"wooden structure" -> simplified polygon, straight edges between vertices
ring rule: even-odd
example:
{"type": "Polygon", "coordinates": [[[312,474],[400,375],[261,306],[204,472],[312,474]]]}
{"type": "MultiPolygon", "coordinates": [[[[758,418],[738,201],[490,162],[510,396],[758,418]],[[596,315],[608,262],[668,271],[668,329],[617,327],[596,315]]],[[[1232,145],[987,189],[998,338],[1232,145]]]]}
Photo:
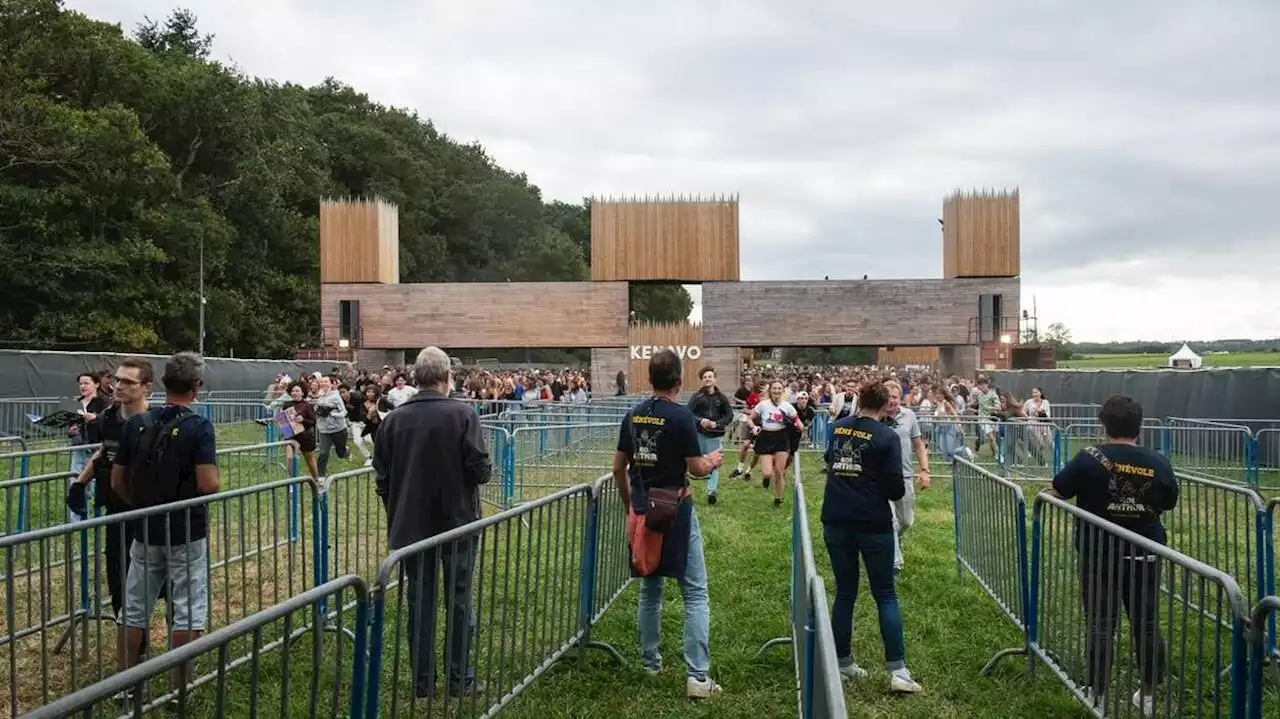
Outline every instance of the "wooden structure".
{"type": "MultiPolygon", "coordinates": [[[[579,283],[519,283],[399,284],[396,208],[380,200],[321,203],[321,320],[324,343],[366,354],[381,352],[386,356],[432,344],[446,349],[557,348],[592,347],[592,371],[599,387],[606,387],[619,370],[626,373],[633,392],[647,388],[647,356],[632,356],[634,347],[686,347],[685,387],[696,388],[699,367],[715,365],[721,388],[735,387],[741,370],[743,347],[883,346],[882,364],[939,363],[948,371],[966,374],[987,361],[978,345],[996,342],[1001,328],[998,317],[1020,313],[1018,192],[955,193],[944,202],[944,279],[739,282],[739,210],[737,197],[625,200],[593,199],[591,221],[592,281],[579,283]],[[629,282],[703,283],[703,325],[628,325],[629,282]]],[[[1009,360],[1008,352],[996,347],[998,363],[1009,360]]]]}
{"type": "Polygon", "coordinates": [[[935,346],[931,347],[878,347],[876,365],[887,366],[903,366],[910,365],[933,366],[939,363],[939,348],[935,346]]]}
{"type": "Polygon", "coordinates": [[[1005,311],[1018,312],[1019,283],[1016,278],[958,279],[866,280],[794,282],[767,281],[703,284],[703,339],[708,346],[929,346],[970,344],[969,320],[979,315],[981,295],[1003,295],[1005,311]]]}
{"type": "Polygon", "coordinates": [[[994,192],[955,192],[943,201],[943,277],[949,279],[968,277],[1017,277],[1020,273],[1020,211],[1018,190],[994,192]]]}
{"type": "Polygon", "coordinates": [[[670,323],[639,322],[629,328],[627,375],[631,378],[631,386],[637,391],[647,391],[650,387],[648,380],[648,366],[651,355],[662,349],[671,348],[683,357],[683,383],[687,391],[693,391],[698,385],[698,371],[708,363],[704,356],[701,325],[690,322],[670,323]]]}
{"type": "Polygon", "coordinates": [[[371,200],[321,201],[319,214],[320,228],[320,283],[370,283],[395,284],[399,282],[398,210],[396,206],[376,198],[371,200]]]}
{"type": "Polygon", "coordinates": [[[452,349],[516,348],[622,347],[627,343],[628,284],[624,283],[552,282],[544,283],[502,283],[332,284],[322,285],[321,325],[324,337],[339,337],[339,300],[357,300],[361,306],[360,346],[369,348],[404,349],[433,345],[452,349]]]}
{"type": "Polygon", "coordinates": [[[738,201],[736,197],[618,200],[592,198],[591,204],[591,276],[593,281],[658,281],[692,283],[715,281],[737,281],[739,277],[739,256],[738,201]]]}

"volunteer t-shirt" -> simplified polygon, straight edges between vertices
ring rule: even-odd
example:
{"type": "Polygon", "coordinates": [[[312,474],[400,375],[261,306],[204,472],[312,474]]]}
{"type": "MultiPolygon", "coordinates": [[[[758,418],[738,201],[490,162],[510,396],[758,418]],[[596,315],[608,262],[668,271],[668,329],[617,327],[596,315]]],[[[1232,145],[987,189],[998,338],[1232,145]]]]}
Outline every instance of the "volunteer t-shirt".
{"type": "Polygon", "coordinates": [[[633,488],[659,488],[676,489],[686,487],[686,458],[702,456],[695,417],[686,407],[665,399],[651,398],[641,402],[625,416],[620,428],[617,450],[626,454],[629,460],[629,475],[633,488]]]}
{"type": "Polygon", "coordinates": [[[1053,479],[1053,489],[1065,499],[1076,498],[1078,507],[1162,544],[1166,543],[1165,531],[1159,514],[1174,508],[1178,500],[1179,488],[1170,463],[1166,458],[1148,447],[1123,444],[1101,444],[1096,447],[1112,464],[1112,471],[1108,469],[1086,449],[1078,453],[1053,479]]]}

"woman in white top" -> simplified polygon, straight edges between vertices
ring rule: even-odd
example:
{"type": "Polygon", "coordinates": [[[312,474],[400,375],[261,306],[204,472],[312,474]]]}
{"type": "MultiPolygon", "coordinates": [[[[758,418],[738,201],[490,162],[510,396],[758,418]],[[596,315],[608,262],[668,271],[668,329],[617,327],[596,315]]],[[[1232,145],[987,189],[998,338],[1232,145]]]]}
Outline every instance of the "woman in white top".
{"type": "Polygon", "coordinates": [[[1039,387],[1034,387],[1031,392],[1031,397],[1023,405],[1023,409],[1027,418],[1032,425],[1029,429],[1029,437],[1034,457],[1040,466],[1046,466],[1053,442],[1053,428],[1051,422],[1051,405],[1039,387]]]}
{"type": "Polygon", "coordinates": [[[790,444],[786,429],[789,425],[804,431],[795,407],[784,400],[784,388],[781,382],[775,381],[769,385],[768,397],[761,400],[745,417],[750,431],[755,437],[754,444],[755,452],[761,461],[763,478],[762,484],[766,489],[772,485],[775,506],[781,506],[785,487],[782,474],[787,465],[790,444]]]}

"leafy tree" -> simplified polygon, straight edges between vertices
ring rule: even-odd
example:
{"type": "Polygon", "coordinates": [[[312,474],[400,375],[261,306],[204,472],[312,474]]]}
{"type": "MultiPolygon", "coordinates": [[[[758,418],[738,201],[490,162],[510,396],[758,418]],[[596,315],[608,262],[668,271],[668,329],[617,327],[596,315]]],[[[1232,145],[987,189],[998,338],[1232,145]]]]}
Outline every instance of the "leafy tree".
{"type": "Polygon", "coordinates": [[[679,322],[687,320],[693,308],[692,298],[681,284],[655,284],[631,283],[629,297],[629,308],[636,313],[637,319],[661,323],[679,322]]]}
{"type": "Polygon", "coordinates": [[[145,48],[159,54],[177,53],[186,57],[203,60],[209,56],[213,41],[213,34],[201,35],[197,29],[197,17],[190,11],[183,8],[174,11],[162,26],[149,18],[144,18],[135,31],[135,40],[145,48]]]}

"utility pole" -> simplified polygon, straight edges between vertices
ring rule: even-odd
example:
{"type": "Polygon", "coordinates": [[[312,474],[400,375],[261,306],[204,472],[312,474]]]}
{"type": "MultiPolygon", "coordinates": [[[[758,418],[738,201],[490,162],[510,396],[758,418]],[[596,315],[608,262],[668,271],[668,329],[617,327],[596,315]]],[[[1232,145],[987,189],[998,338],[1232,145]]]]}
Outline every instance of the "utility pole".
{"type": "Polygon", "coordinates": [[[202,357],[204,354],[205,332],[205,306],[206,302],[204,288],[204,243],[203,232],[199,231],[199,328],[198,351],[202,357]]]}

